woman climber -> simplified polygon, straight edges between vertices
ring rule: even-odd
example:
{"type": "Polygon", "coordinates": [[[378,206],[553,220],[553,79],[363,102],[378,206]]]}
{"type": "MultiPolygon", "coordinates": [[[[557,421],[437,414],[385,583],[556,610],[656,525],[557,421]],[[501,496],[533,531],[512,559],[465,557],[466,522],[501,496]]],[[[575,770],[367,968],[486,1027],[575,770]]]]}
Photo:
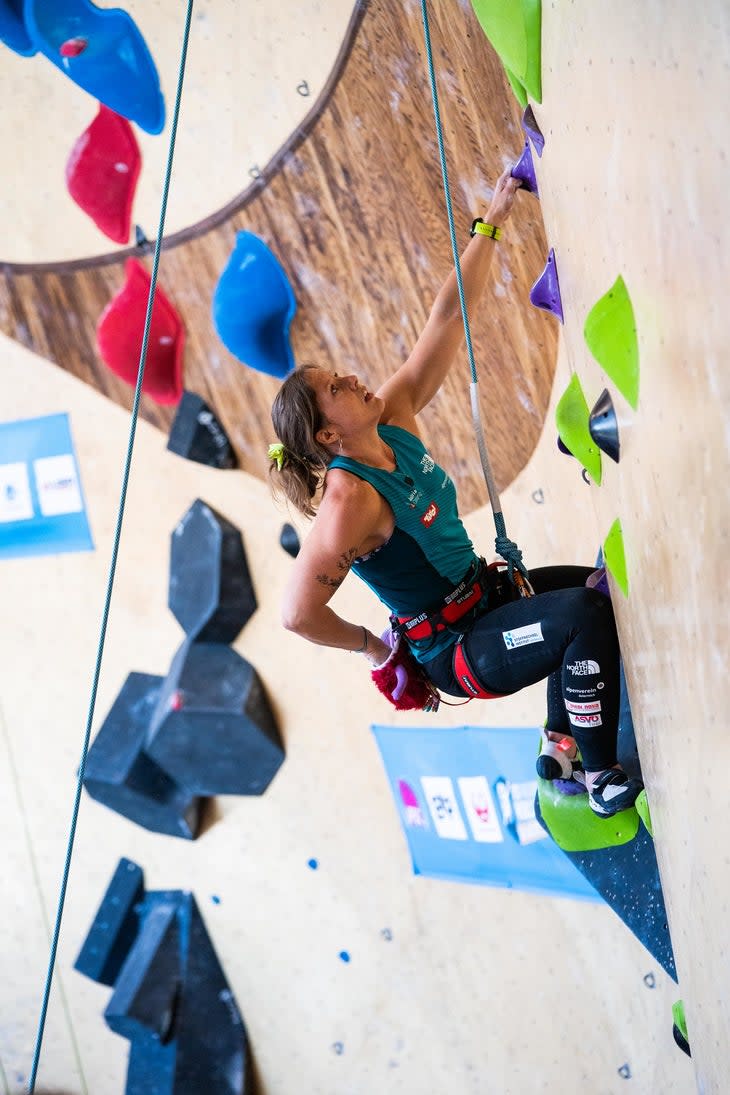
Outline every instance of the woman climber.
{"type": "MultiPolygon", "coordinates": [[[[416,417],[443,384],[464,338],[456,276],[453,270],[437,295],[426,324],[409,357],[375,393],[353,375],[343,376],[318,366],[301,366],[284,381],[273,403],[272,420],[279,442],[269,448],[274,484],[304,515],[317,517],[294,564],[283,607],[283,625],[315,644],[361,653],[371,665],[373,679],[398,707],[436,708],[440,691],[455,697],[506,695],[548,677],[548,716],[537,772],[548,778],[574,775],[586,784],[592,811],[607,818],[632,805],[643,785],[628,777],[617,763],[616,745],[619,708],[619,647],[610,599],[585,584],[592,568],[552,567],[530,571],[534,596],[520,597],[502,569],[478,557],[458,516],[456,494],[451,478],[433,461],[420,438],[416,417]],[[391,630],[382,638],[336,614],[328,603],[351,569],[363,579],[390,611],[391,630]]],[[[463,290],[471,312],[485,290],[497,240],[510,214],[519,183],[507,169],[499,179],[484,220],[477,218],[461,260],[463,290]]]]}

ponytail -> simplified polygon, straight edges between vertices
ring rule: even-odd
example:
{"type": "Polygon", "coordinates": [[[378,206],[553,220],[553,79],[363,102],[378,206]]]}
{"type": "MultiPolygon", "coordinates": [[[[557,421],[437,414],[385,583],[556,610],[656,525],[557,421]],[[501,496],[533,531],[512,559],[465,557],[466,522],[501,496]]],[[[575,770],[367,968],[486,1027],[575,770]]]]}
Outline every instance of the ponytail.
{"type": "Polygon", "coordinates": [[[324,424],[313,389],[306,383],[306,372],[316,366],[306,365],[298,368],[284,381],[275,398],[272,408],[272,424],[281,444],[270,446],[269,455],[271,460],[270,477],[274,493],[283,495],[306,517],[315,517],[316,505],[312,502],[321,489],[327,469],[332,458],[328,449],[317,441],[316,434],[324,424]]]}

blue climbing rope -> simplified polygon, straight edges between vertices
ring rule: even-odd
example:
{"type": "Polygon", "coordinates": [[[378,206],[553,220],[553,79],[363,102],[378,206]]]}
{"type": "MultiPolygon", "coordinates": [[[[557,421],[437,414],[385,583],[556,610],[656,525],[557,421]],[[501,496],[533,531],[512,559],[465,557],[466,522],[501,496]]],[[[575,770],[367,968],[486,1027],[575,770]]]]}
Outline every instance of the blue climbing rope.
{"type": "Polygon", "coordinates": [[[168,154],[161,206],[159,225],[156,241],[137,380],[131,417],[131,422],[110,566],[81,758],[78,771],[76,790],[65,860],[36,1041],[28,1089],[29,1095],[34,1092],[54,971],[77,824],[86,763],[99,681],[126,501],[149,339],[153,307],[172,171],[172,167],[182,94],[194,0],[188,0],[168,154]]]}
{"type": "Polygon", "coordinates": [[[490,464],[479,407],[478,392],[478,379],[468,316],[455,229],[453,208],[450,190],[432,49],[427,4],[427,0],[421,0],[421,9],[428,70],[450,237],[469,364],[471,372],[471,386],[470,391],[473,422],[483,471],[493,513],[496,531],[495,550],[507,561],[510,580],[527,593],[528,572],[522,560],[522,553],[517,544],[507,537],[499,496],[490,464]],[[516,570],[524,581],[515,575],[516,570]]]}

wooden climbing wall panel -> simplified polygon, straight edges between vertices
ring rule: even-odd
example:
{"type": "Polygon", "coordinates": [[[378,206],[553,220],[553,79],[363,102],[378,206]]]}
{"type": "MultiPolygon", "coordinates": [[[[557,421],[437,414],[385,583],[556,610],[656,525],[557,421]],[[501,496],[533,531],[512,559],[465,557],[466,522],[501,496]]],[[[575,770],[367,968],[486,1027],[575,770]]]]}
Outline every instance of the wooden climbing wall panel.
{"type": "MultiPolygon", "coordinates": [[[[359,374],[371,386],[385,379],[408,353],[426,319],[431,302],[452,262],[418,7],[377,2],[361,10],[339,65],[308,124],[231,206],[166,242],[159,281],[186,326],[185,386],[208,401],[227,429],[243,469],[259,477],[266,474],[266,448],[272,437],[269,410],[278,382],[247,368],[230,355],[216,336],[211,319],[211,296],[241,228],[260,235],[284,264],[299,306],[290,332],[296,359],[359,374]]],[[[528,194],[521,196],[493,268],[493,284],[478,315],[470,317],[485,421],[497,483],[502,489],[516,477],[533,451],[543,425],[555,367],[557,321],[529,306],[526,294],[545,263],[546,245],[539,204],[528,194]]],[[[471,218],[485,210],[494,179],[523,148],[519,109],[509,91],[499,63],[469,9],[444,2],[432,5],[431,26],[459,244],[466,245],[471,218]]],[[[123,252],[112,256],[53,267],[0,266],[0,330],[90,384],[121,405],[131,408],[133,392],[106,369],[96,350],[95,328],[100,313],[123,282],[123,252]]],[[[472,510],[486,499],[470,419],[466,352],[423,419],[428,442],[457,482],[463,512],[472,510]]],[[[175,411],[142,398],[141,416],[167,432],[175,411]]]]}

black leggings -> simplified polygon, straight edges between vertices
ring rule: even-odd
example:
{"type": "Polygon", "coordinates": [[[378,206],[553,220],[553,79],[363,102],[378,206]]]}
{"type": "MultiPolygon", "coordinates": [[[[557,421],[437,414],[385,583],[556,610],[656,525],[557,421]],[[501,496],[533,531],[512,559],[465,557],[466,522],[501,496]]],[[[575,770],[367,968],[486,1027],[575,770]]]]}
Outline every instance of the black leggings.
{"type": "MultiPolygon", "coordinates": [[[[529,572],[535,596],[510,601],[477,617],[464,634],[464,649],[470,665],[485,690],[508,695],[547,677],[547,729],[573,735],[578,743],[586,770],[600,770],[615,765],[619,707],[619,645],[610,598],[584,585],[593,568],[564,566],[539,568],[529,572]]],[[[466,695],[453,671],[453,645],[423,665],[436,686],[447,694],[462,697],[466,695]]]]}

